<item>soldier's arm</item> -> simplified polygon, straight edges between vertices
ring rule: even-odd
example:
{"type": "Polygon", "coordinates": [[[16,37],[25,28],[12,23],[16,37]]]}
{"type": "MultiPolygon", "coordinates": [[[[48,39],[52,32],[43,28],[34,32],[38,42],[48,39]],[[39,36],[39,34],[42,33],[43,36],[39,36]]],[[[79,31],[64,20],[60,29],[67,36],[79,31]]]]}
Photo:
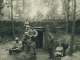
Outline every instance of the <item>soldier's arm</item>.
{"type": "Polygon", "coordinates": [[[22,46],[22,42],[20,40],[18,48],[21,48],[22,46]]]}
{"type": "Polygon", "coordinates": [[[27,35],[31,37],[32,37],[31,32],[31,30],[29,30],[27,35]]]}
{"type": "Polygon", "coordinates": [[[11,48],[15,48],[16,46],[15,47],[15,42],[13,42],[13,47],[11,48]]]}
{"type": "Polygon", "coordinates": [[[34,36],[35,38],[38,34],[38,32],[36,30],[34,30],[36,34],[34,36]]]}

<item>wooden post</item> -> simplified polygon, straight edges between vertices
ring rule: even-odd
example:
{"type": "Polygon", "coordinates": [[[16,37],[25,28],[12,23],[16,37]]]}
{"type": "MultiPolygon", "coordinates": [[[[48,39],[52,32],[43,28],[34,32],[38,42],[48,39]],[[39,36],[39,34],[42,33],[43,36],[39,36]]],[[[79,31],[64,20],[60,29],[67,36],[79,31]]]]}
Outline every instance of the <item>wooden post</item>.
{"type": "Polygon", "coordinates": [[[72,32],[70,45],[70,52],[69,56],[72,56],[73,54],[73,50],[74,38],[75,26],[76,14],[76,0],[74,0],[74,13],[72,26],[72,32]]]}
{"type": "Polygon", "coordinates": [[[45,50],[45,35],[43,31],[43,50],[45,50]]]}

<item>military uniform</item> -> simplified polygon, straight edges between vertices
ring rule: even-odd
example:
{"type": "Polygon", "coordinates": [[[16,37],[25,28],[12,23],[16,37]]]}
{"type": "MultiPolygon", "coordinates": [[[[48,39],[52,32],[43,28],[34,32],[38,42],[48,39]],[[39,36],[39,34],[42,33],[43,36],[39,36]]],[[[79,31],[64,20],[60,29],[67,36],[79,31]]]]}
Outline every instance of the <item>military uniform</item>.
{"type": "Polygon", "coordinates": [[[52,58],[52,53],[53,49],[52,49],[54,46],[54,40],[52,38],[48,43],[48,47],[47,45],[50,57],[48,58],[52,58]]]}
{"type": "Polygon", "coordinates": [[[29,53],[31,45],[31,39],[28,39],[27,42],[27,46],[26,44],[27,49],[27,53],[29,53]]]}
{"type": "Polygon", "coordinates": [[[63,56],[67,55],[65,53],[69,45],[64,43],[61,44],[64,50],[63,49],[64,53],[63,51],[63,56]]]}
{"type": "Polygon", "coordinates": [[[33,51],[34,56],[36,53],[36,43],[33,41],[31,44],[31,48],[33,51]]]}
{"type": "Polygon", "coordinates": [[[22,41],[22,48],[24,51],[24,45],[28,44],[27,43],[27,41],[30,37],[28,35],[24,35],[22,41]]]}
{"type": "Polygon", "coordinates": [[[19,38],[15,38],[15,42],[13,42],[13,47],[10,49],[9,50],[10,56],[14,50],[15,51],[20,52],[22,49],[22,42],[17,39],[19,38]]]}
{"type": "Polygon", "coordinates": [[[55,51],[54,55],[56,56],[54,57],[59,57],[63,56],[63,47],[62,46],[58,46],[55,51]]]}

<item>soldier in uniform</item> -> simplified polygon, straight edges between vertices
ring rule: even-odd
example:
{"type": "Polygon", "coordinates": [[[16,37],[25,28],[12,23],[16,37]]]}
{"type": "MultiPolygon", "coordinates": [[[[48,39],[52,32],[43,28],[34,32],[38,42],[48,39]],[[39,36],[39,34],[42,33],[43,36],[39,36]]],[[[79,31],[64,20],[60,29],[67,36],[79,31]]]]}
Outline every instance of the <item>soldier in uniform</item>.
{"type": "Polygon", "coordinates": [[[53,49],[52,49],[54,46],[54,39],[50,39],[48,42],[48,46],[46,47],[48,47],[49,55],[50,57],[47,59],[51,59],[52,57],[52,53],[53,49]]]}
{"type": "Polygon", "coordinates": [[[35,56],[36,53],[36,44],[34,40],[32,38],[31,47],[33,50],[35,56]]]}
{"type": "Polygon", "coordinates": [[[29,40],[31,38],[27,35],[23,35],[22,44],[22,50],[24,50],[24,45],[27,46],[27,40],[29,40]]]}
{"type": "Polygon", "coordinates": [[[27,47],[26,45],[27,49],[27,53],[25,54],[28,54],[30,50],[31,44],[31,40],[30,37],[27,41],[27,47]]]}
{"type": "Polygon", "coordinates": [[[61,44],[64,50],[63,49],[64,53],[63,51],[63,56],[67,55],[65,53],[69,46],[69,44],[63,43],[61,44]]]}
{"type": "Polygon", "coordinates": [[[23,35],[22,42],[22,50],[24,50],[24,45],[28,44],[27,43],[27,41],[30,37],[28,35],[28,31],[30,30],[30,26],[27,25],[26,28],[25,34],[23,35]]]}
{"type": "Polygon", "coordinates": [[[55,50],[55,54],[54,52],[55,57],[62,57],[63,55],[63,50],[64,50],[62,46],[61,45],[60,43],[59,45],[55,50]]]}
{"type": "Polygon", "coordinates": [[[22,49],[22,42],[18,40],[20,39],[17,37],[15,39],[15,42],[13,42],[13,47],[10,49],[9,50],[10,55],[11,55],[13,51],[17,51],[18,52],[19,50],[19,53],[22,49]]]}

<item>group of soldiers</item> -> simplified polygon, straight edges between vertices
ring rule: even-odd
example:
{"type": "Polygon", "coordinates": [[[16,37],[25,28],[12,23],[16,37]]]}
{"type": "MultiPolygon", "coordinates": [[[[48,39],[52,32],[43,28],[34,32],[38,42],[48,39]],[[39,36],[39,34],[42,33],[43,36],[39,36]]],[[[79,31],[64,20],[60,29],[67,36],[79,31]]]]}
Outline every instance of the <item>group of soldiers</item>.
{"type": "MultiPolygon", "coordinates": [[[[10,54],[14,49],[19,50],[21,49],[24,50],[26,46],[26,54],[31,53],[31,55],[36,55],[36,44],[34,40],[34,38],[39,34],[37,32],[33,27],[27,26],[26,30],[24,34],[21,42],[19,40],[17,37],[15,39],[16,43],[14,43],[12,49],[9,50],[10,54]]],[[[48,45],[47,43],[48,51],[50,56],[49,59],[51,59],[55,57],[60,57],[65,56],[65,52],[69,45],[64,43],[59,43],[59,41],[54,39],[53,35],[49,34],[51,36],[48,36],[48,45]]]]}
{"type": "Polygon", "coordinates": [[[35,55],[36,50],[36,44],[34,40],[34,39],[37,35],[38,34],[36,30],[35,31],[34,27],[27,26],[27,28],[24,35],[23,34],[22,44],[22,48],[24,51],[24,44],[26,47],[27,52],[25,53],[29,53],[32,49],[33,50],[35,55]]]}
{"type": "Polygon", "coordinates": [[[14,42],[13,46],[9,51],[10,55],[12,52],[12,51],[17,50],[15,51],[19,50],[17,51],[22,51],[26,50],[26,54],[31,53],[32,55],[36,55],[36,42],[35,44],[33,37],[34,39],[37,35],[37,32],[33,27],[27,26],[27,28],[22,38],[22,39],[22,41],[18,41],[21,40],[21,38],[20,40],[17,36],[15,39],[16,42],[14,42]],[[34,33],[35,33],[35,34],[34,35],[34,33]]]}
{"type": "MultiPolygon", "coordinates": [[[[50,57],[47,59],[52,59],[53,58],[54,60],[54,57],[64,57],[66,54],[65,53],[67,49],[69,46],[69,45],[65,43],[61,43],[57,40],[55,40],[53,36],[51,34],[52,38],[51,36],[48,40],[48,44],[47,44],[49,55],[50,57]]],[[[49,36],[48,35],[48,37],[49,37],[49,36]]]]}

